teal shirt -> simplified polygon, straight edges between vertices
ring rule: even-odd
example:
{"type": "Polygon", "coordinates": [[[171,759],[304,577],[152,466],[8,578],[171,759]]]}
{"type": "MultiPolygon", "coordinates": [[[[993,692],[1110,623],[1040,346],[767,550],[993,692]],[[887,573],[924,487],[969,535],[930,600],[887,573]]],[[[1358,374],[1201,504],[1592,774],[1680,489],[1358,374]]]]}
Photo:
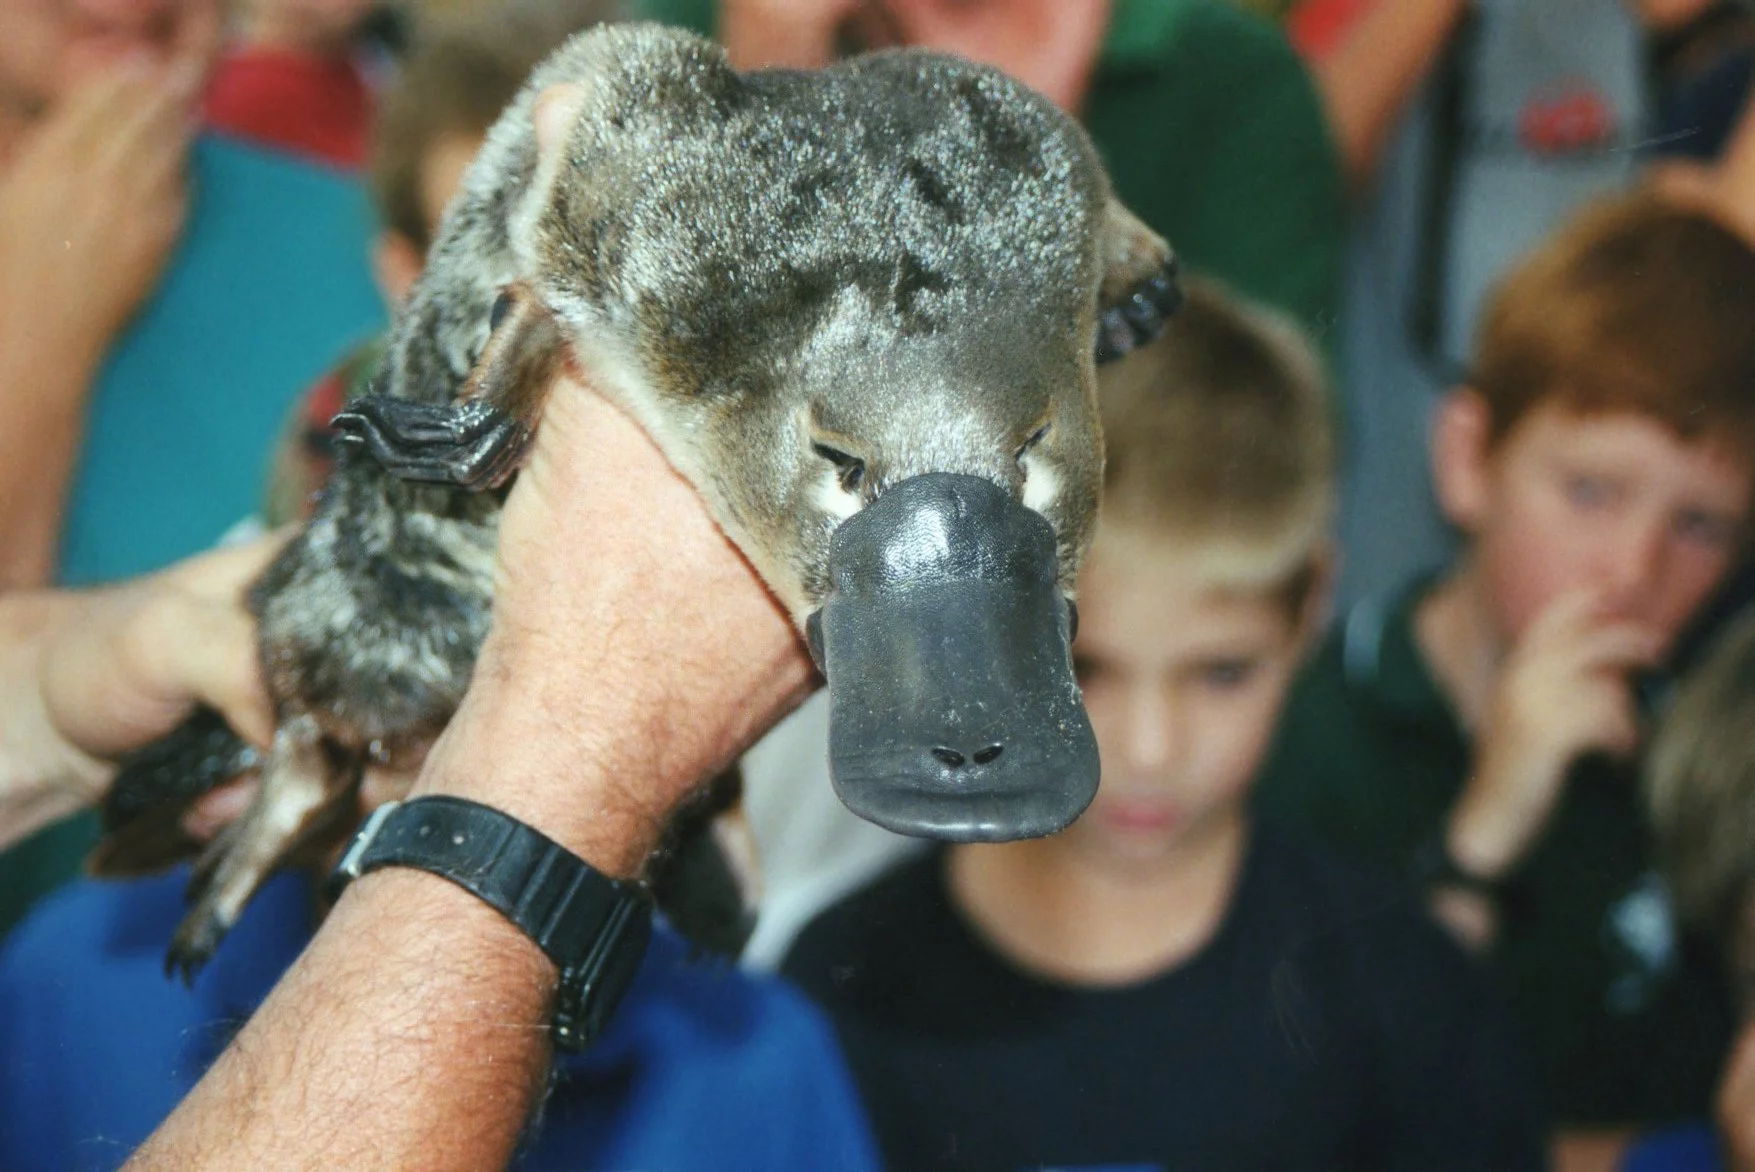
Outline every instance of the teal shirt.
{"type": "MultiPolygon", "coordinates": [[[[1651,838],[1631,769],[1587,758],[1570,775],[1557,808],[1527,859],[1508,878],[1501,904],[1498,938],[1490,962],[1541,1073],[1551,1118],[1564,1126],[1622,1126],[1693,1118],[1707,1113],[1731,1025],[1724,989],[1710,951],[1678,935],[1653,864],[1651,838]]],[[[1257,784],[1256,801],[1265,812],[1358,858],[1408,874],[1419,852],[1439,834],[1470,772],[1473,747],[1415,640],[1413,618],[1424,588],[1414,588],[1385,604],[1369,600],[1349,610],[1293,686],[1272,752],[1257,784]]]]}
{"type": "MultiPolygon", "coordinates": [[[[91,584],[151,571],[211,545],[237,522],[257,512],[263,499],[271,447],[295,399],[347,346],[383,328],[385,314],[369,270],[369,249],[376,224],[362,184],[354,177],[224,138],[203,136],[191,160],[193,203],[187,228],[158,290],[116,343],[95,384],[62,534],[60,577],[67,584],[91,584]]],[[[96,833],[89,815],[50,828],[0,856],[0,935],[21,917],[34,900],[75,874],[96,833]]]]}
{"type": "Polygon", "coordinates": [[[210,546],[236,522],[259,511],[271,447],[295,399],[344,349],[384,327],[385,313],[368,265],[375,219],[362,184],[354,177],[231,140],[206,135],[193,152],[194,204],[187,231],[157,292],[115,346],[96,382],[62,535],[60,577],[68,585],[106,581],[150,571],[210,546]]]}
{"type": "MultiPolygon", "coordinates": [[[[1084,107],[1082,118],[1109,170],[1115,191],[1132,210],[1169,240],[1186,266],[1291,314],[1326,345],[1336,326],[1345,222],[1344,187],[1315,86],[1278,26],[1222,0],[1117,0],[1084,107]]],[[[715,0],[637,0],[635,8],[644,16],[711,35],[715,25],[715,0]]]]}

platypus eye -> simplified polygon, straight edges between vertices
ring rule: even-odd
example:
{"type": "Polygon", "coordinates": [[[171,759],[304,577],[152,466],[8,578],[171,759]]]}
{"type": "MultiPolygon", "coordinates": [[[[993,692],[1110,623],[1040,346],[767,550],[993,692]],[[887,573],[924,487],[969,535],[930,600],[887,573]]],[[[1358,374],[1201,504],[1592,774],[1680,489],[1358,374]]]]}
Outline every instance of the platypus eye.
{"type": "Polygon", "coordinates": [[[1021,462],[1026,455],[1045,438],[1052,427],[1052,423],[1044,423],[1020,446],[1015,455],[1015,459],[1021,462]]]}
{"type": "Polygon", "coordinates": [[[818,442],[812,442],[812,449],[815,454],[835,465],[838,470],[838,479],[842,488],[849,492],[856,492],[863,482],[865,471],[864,461],[847,453],[818,442]]]}
{"type": "Polygon", "coordinates": [[[493,303],[490,312],[490,331],[498,328],[512,307],[512,296],[507,292],[501,292],[493,303]]]}

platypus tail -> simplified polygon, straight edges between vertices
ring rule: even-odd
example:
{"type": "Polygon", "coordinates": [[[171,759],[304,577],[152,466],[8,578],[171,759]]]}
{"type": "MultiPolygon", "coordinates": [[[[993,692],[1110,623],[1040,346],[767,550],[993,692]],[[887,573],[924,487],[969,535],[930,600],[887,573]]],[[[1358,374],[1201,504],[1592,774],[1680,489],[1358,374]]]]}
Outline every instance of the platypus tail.
{"type": "Polygon", "coordinates": [[[217,711],[203,706],[173,731],[125,758],[100,812],[104,836],[87,859],[87,870],[96,877],[119,878],[156,872],[200,853],[204,844],[187,834],[182,824],[183,815],[202,796],[257,766],[259,753],[232,730],[217,711]]]}

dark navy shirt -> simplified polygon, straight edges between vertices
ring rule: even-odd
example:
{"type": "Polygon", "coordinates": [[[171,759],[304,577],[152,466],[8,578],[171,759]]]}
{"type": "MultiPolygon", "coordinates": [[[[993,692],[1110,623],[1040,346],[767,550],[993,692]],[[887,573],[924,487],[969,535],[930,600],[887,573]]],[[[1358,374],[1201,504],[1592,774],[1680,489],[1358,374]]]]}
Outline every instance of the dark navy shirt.
{"type": "Polygon", "coordinates": [[[1532,1081],[1513,1051],[1495,1002],[1467,960],[1413,900],[1323,852],[1262,827],[1255,829],[1229,906],[1212,939],[1193,956],[1154,977],[1122,987],[1073,987],[1024,971],[989,945],[951,902],[939,853],[904,865],[820,915],[797,940],[783,970],[831,1010],[890,1167],[915,1172],[939,1170],[1110,1172],[1517,1172],[1543,1167],[1543,1143],[1532,1081]]]}

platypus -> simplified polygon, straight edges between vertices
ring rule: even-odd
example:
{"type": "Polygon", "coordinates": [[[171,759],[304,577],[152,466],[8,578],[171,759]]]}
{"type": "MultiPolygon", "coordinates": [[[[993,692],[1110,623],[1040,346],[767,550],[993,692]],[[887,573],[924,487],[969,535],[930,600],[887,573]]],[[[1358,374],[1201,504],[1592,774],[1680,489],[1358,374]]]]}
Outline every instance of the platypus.
{"type": "Polygon", "coordinates": [[[311,517],[249,592],[278,730],[259,763],[207,713],[144,754],[117,780],[94,870],[125,871],[156,859],[140,846],[147,813],[246,768],[262,775],[252,807],[201,858],[168,963],[190,975],[210,954],[263,878],[300,842],[357,814],[356,790],[365,768],[422,753],[459,704],[490,619],[497,513],[556,374],[568,362],[644,427],[794,617],[831,691],[831,769],[838,793],[855,812],[901,832],[972,842],[1052,833],[1083,812],[1098,784],[1096,748],[1070,667],[1074,578],[1094,523],[1102,461],[1094,366],[1157,333],[1178,297],[1170,249],[1114,198],[1094,147],[1052,103],[989,67],[913,49],[873,54],[817,71],[734,72],[716,44],[668,27],[629,23],[584,32],[547,59],[491,131],[440,226],[426,270],[394,324],[382,369],[335,421],[348,441],[311,517]]]}

